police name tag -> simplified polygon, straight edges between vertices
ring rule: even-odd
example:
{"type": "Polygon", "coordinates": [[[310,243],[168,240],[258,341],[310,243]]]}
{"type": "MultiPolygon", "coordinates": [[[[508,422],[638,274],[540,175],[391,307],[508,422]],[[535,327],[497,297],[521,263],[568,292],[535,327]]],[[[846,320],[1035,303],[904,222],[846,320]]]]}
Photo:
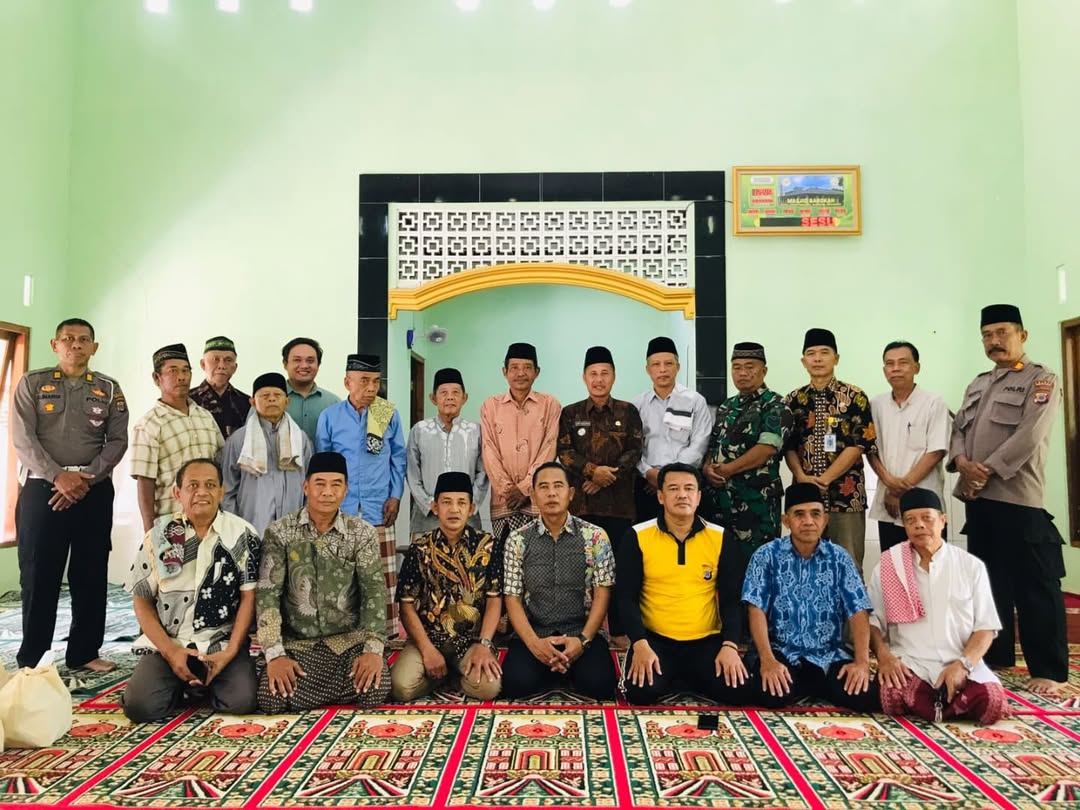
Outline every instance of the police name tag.
{"type": "Polygon", "coordinates": [[[837,448],[837,438],[835,433],[829,433],[824,436],[823,448],[825,452],[836,452],[837,448]]]}

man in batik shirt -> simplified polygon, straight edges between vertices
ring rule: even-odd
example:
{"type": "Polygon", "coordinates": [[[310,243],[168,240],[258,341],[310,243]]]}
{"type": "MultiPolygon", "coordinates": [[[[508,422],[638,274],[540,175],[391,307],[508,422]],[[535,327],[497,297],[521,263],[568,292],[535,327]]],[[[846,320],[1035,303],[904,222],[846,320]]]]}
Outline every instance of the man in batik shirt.
{"type": "Polygon", "coordinates": [[[861,574],[863,565],[867,501],[864,476],[863,455],[873,448],[876,436],[869,400],[860,388],[837,380],[833,371],[839,360],[835,337],[830,330],[815,328],[807,331],[804,340],[802,363],[810,375],[810,383],[788,394],[784,401],[792,413],[792,429],[786,445],[786,460],[796,483],[812,483],[821,491],[829,514],[827,537],[850,552],[861,574]]]}
{"type": "Polygon", "coordinates": [[[216,336],[206,341],[200,366],[206,376],[202,384],[191,390],[191,399],[212,414],[225,439],[244,425],[251,407],[250,397],[231,386],[231,380],[238,368],[235,343],[226,336],[216,336]]]}
{"type": "MultiPolygon", "coordinates": [[[[641,457],[643,445],[643,429],[640,415],[632,403],[612,398],[611,391],[616,379],[612,354],[606,347],[596,346],[587,350],[584,362],[583,377],[589,397],[565,407],[561,412],[558,445],[558,459],[566,469],[573,495],[569,511],[588,523],[602,528],[612,543],[617,543],[633,525],[636,511],[634,496],[636,469],[641,457]]],[[[627,641],[616,606],[613,602],[608,609],[609,630],[619,646],[625,646],[627,641]]]]}
{"type": "Polygon", "coordinates": [[[445,472],[436,481],[433,505],[440,527],[413,540],[403,560],[396,596],[401,606],[401,619],[409,638],[390,671],[395,700],[408,701],[427,695],[446,680],[452,667],[460,676],[462,692],[480,700],[492,700],[501,690],[501,672],[492,639],[501,616],[503,559],[501,542],[467,524],[475,508],[471,478],[466,472],[445,472]]]}
{"type": "Polygon", "coordinates": [[[133,595],[134,611],[143,633],[133,645],[139,659],[120,699],[125,715],[134,722],[160,722],[179,711],[185,692],[204,692],[213,710],[229,714],[245,714],[255,711],[256,669],[249,652],[249,634],[254,612],[256,579],[259,566],[259,540],[252,526],[238,516],[219,510],[223,492],[220,469],[212,459],[194,459],[181,466],[173,487],[181,510],[157,519],[144,538],[131,569],[126,588],[133,595]]]}
{"type": "Polygon", "coordinates": [[[314,453],[308,465],[304,489],[308,505],[270,525],[263,538],[263,553],[256,599],[258,639],[267,663],[259,678],[258,703],[262,713],[299,712],[327,705],[353,703],[369,709],[384,703],[389,692],[389,672],[384,659],[386,590],[376,532],[370,524],[340,510],[347,491],[347,461],[339,453],[314,453]]]}
{"type": "Polygon", "coordinates": [[[750,658],[757,705],[780,709],[810,696],[860,713],[880,710],[878,686],[869,669],[870,612],[872,605],[850,555],[822,535],[830,516],[819,487],[801,482],[786,489],[783,521],[791,534],[764,545],[755,552],[746,571],[741,598],[748,606],[750,628],[756,654],[750,658]],[[842,641],[845,626],[851,632],[853,651],[842,641]]]}
{"type": "Polygon", "coordinates": [[[732,533],[750,552],[780,535],[780,523],[782,487],[779,468],[780,452],[791,426],[791,415],[781,396],[769,389],[764,382],[767,371],[765,350],[759,343],[745,342],[735,344],[731,359],[731,379],[739,393],[723,402],[718,409],[703,472],[707,482],[706,493],[714,521],[732,533]]]}
{"type": "Polygon", "coordinates": [[[598,700],[614,699],[618,676],[606,640],[599,632],[610,603],[615,573],[615,561],[605,529],[570,514],[569,507],[575,490],[569,484],[566,469],[556,461],[538,467],[533,477],[533,492],[541,517],[508,537],[504,554],[504,596],[508,615],[515,632],[504,660],[504,698],[519,698],[554,687],[565,675],[576,693],[598,700]]]}

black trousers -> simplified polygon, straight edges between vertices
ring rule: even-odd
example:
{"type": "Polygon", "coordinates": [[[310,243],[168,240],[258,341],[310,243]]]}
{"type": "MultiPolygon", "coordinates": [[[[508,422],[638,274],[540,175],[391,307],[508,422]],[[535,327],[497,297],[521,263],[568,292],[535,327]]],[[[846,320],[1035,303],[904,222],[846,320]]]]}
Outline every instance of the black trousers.
{"type": "MultiPolygon", "coordinates": [[[[606,516],[582,515],[582,519],[605,530],[617,560],[621,541],[633,524],[631,519],[606,516]]],[[[614,594],[613,588],[607,615],[609,633],[614,636],[620,636],[625,635],[614,594]]]]}
{"type": "Polygon", "coordinates": [[[792,678],[788,694],[777,698],[764,690],[760,673],[760,661],[754,653],[750,667],[755,693],[755,703],[767,708],[780,708],[791,705],[804,698],[815,698],[843,708],[862,713],[881,712],[879,688],[876,678],[872,680],[868,692],[850,695],[845,692],[843,679],[837,677],[845,662],[832,663],[827,671],[805,660],[793,665],[775,652],[778,659],[787,666],[792,678]]]}
{"type": "Polygon", "coordinates": [[[903,542],[907,539],[906,531],[903,527],[891,522],[883,521],[877,521],[880,546],[881,552],[885,552],[890,548],[903,542]]]}
{"type": "Polygon", "coordinates": [[[636,518],[638,523],[650,520],[658,517],[662,510],[655,491],[650,491],[644,479],[639,476],[635,478],[634,491],[636,518]]]}
{"type": "Polygon", "coordinates": [[[654,673],[652,686],[647,681],[640,687],[632,684],[629,674],[634,655],[633,648],[628,652],[624,669],[624,686],[627,702],[638,705],[655,705],[664,697],[677,691],[679,686],[701,693],[720,705],[739,706],[752,704],[755,690],[749,677],[742,686],[728,687],[721,676],[716,676],[715,660],[722,646],[720,633],[690,641],[679,641],[648,632],[646,639],[660,660],[661,675],[654,673]]]}
{"type": "Polygon", "coordinates": [[[28,479],[22,488],[16,506],[16,525],[22,608],[23,641],[17,655],[19,667],[36,665],[41,656],[52,647],[58,599],[66,565],[72,601],[72,619],[66,653],[66,664],[72,668],[78,668],[97,658],[104,636],[108,559],[111,546],[114,489],[110,479],[92,486],[87,495],[68,510],[55,512],[48,503],[53,494],[51,481],[28,479]]]}
{"type": "Polygon", "coordinates": [[[968,550],[986,564],[995,603],[1002,626],[985,656],[986,663],[997,668],[1015,666],[1014,609],[1019,627],[1020,642],[1030,675],[1062,682],[1068,680],[1068,648],[1064,603],[1060,580],[1065,574],[1062,550],[1063,540],[1046,510],[985,499],[977,499],[966,504],[967,521],[963,531],[968,537],[968,550]]]}
{"type": "MultiPolygon", "coordinates": [[[[532,695],[558,687],[564,676],[554,671],[535,657],[521,639],[515,637],[510,641],[502,666],[502,697],[511,699],[532,695]]],[[[566,676],[574,692],[598,700],[610,700],[614,698],[618,679],[614,661],[607,645],[602,637],[598,637],[571,666],[566,676]]]]}

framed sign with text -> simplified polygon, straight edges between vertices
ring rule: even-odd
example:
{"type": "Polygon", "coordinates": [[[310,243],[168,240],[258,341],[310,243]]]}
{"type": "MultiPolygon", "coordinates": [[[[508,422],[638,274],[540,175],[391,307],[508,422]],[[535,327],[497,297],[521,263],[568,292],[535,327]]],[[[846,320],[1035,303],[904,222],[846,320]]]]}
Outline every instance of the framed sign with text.
{"type": "Polygon", "coordinates": [[[856,235],[861,233],[861,202],[859,165],[849,166],[747,166],[733,168],[734,235],[856,235]]]}

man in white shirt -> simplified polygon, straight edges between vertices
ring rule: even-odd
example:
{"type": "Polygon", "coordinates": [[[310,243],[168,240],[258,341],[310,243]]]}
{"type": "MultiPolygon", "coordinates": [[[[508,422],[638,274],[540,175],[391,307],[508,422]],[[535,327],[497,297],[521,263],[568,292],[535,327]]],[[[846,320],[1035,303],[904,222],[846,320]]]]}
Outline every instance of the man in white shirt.
{"type": "Polygon", "coordinates": [[[1002,685],[982,659],[1001,626],[995,606],[985,565],[978,558],[942,540],[945,516],[937,493],[915,487],[900,497],[900,507],[908,540],[885,552],[867,583],[873,610],[871,617],[871,643],[877,657],[882,711],[895,715],[911,713],[936,722],[949,718],[967,718],[989,725],[1007,715],[1007,699],[1002,685]]]}
{"type": "MultiPolygon", "coordinates": [[[[466,473],[472,483],[474,502],[479,502],[487,491],[488,481],[481,457],[481,424],[461,418],[461,412],[468,398],[460,371],[455,368],[443,368],[435,372],[430,399],[437,409],[437,415],[410,427],[407,444],[407,481],[411,497],[410,531],[414,537],[438,528],[439,522],[433,510],[435,486],[441,473],[454,471],[466,473]]],[[[476,529],[481,529],[480,514],[476,510],[467,522],[476,529]]]]}
{"type": "Polygon", "coordinates": [[[677,349],[672,338],[660,336],[649,341],[646,357],[646,370],[654,386],[635,398],[632,403],[640,413],[643,427],[643,452],[637,467],[641,477],[635,481],[636,520],[640,522],[656,518],[660,512],[657,479],[660,468],[672,463],[682,463],[701,469],[714,424],[714,413],[702,395],[679,383],[677,379],[680,367],[677,349]]]}
{"type": "Polygon", "coordinates": [[[948,449],[951,423],[948,407],[941,396],[916,385],[915,378],[920,369],[918,348],[905,340],[888,343],[883,352],[883,373],[892,391],[879,394],[871,399],[871,412],[876,431],[876,444],[867,458],[879,481],[869,515],[877,521],[882,552],[907,539],[899,511],[899,497],[914,487],[931,490],[944,500],[943,460],[948,449]]]}

